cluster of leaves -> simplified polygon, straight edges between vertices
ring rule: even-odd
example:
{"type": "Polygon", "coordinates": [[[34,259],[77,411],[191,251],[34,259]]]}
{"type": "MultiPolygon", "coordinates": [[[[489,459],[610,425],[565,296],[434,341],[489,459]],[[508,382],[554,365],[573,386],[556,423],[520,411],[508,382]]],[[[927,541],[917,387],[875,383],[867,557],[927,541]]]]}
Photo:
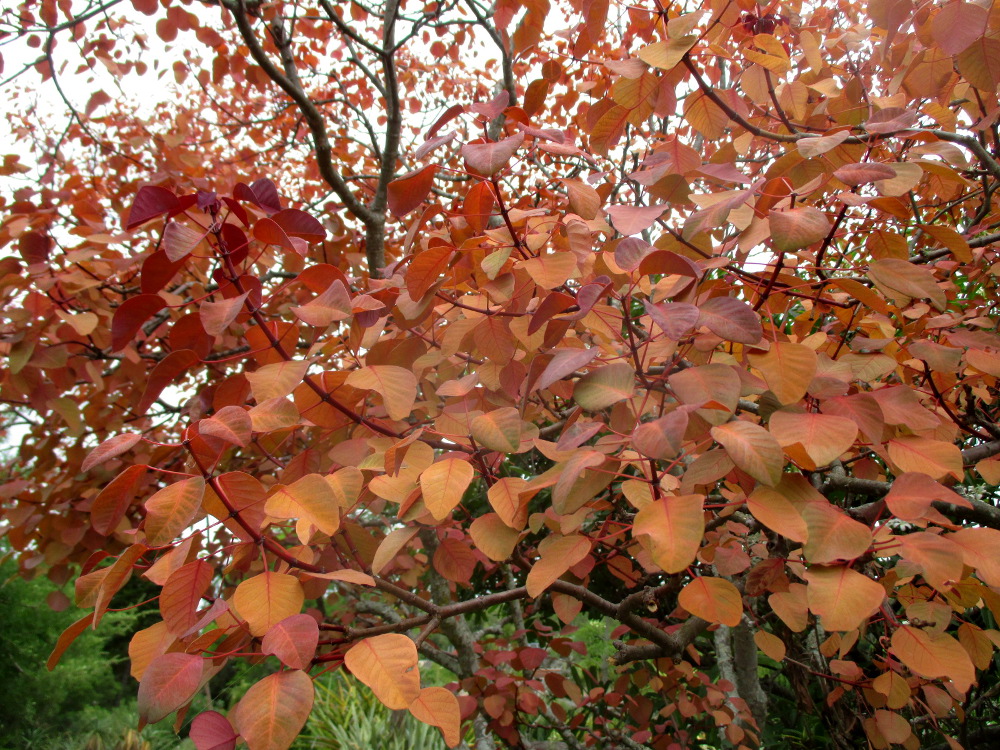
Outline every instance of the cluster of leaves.
{"type": "MultiPolygon", "coordinates": [[[[193,32],[206,54],[172,66],[177,84],[197,86],[191,110],[161,104],[159,119],[93,114],[107,103],[98,92],[61,132],[41,133],[43,174],[12,194],[0,237],[19,254],[0,260],[3,328],[0,398],[27,433],[1,492],[5,533],[24,572],[44,565],[53,581],[75,580],[77,604],[94,610],[62,635],[49,663],[102,618],[133,573],[159,587],[159,622],[136,633],[129,648],[143,723],[183,714],[198,689],[233,659],[276,659],[283,667],[251,686],[228,714],[201,712],[191,725],[197,748],[287,749],[308,719],[320,671],[345,668],[385,705],[438,728],[452,748],[471,730],[478,747],[527,745],[534,731],[555,732],[568,747],[675,748],[702,742],[753,748],[782,716],[812,716],[835,748],[968,744],[996,731],[1000,513],[992,488],[1000,481],[998,257],[1000,10],[970,2],[758,6],[749,2],[616,4],[603,0],[378,5],[220,0],[213,17],[165,1],[135,0],[165,43],[193,32]],[[612,620],[613,666],[573,669],[579,613],[612,620]],[[421,655],[454,675],[448,684],[421,681],[421,655]]],[[[114,41],[125,37],[108,4],[81,12],[44,0],[3,18],[7,33],[45,50],[33,67],[57,85],[56,42],[68,30],[112,72],[144,73],[114,41]]],[[[5,174],[26,169],[8,157],[5,174]]]]}

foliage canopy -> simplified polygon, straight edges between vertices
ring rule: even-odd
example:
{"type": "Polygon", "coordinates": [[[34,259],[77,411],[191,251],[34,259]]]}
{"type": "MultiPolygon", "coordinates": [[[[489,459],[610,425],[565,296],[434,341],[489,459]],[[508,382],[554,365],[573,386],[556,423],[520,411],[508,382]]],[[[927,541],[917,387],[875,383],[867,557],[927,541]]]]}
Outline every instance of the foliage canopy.
{"type": "Polygon", "coordinates": [[[233,659],[281,662],[227,713],[201,712],[189,725],[197,748],[287,749],[309,716],[318,672],[345,668],[386,705],[439,728],[447,745],[528,747],[556,736],[569,748],[726,746],[973,747],[996,736],[1000,597],[1000,419],[998,314],[1000,9],[987,2],[695,3],[515,0],[369,3],[133,0],[134,10],[153,18],[162,53],[140,56],[149,43],[119,2],[27,1],[0,20],[5,39],[41,53],[9,86],[50,85],[71,105],[65,64],[173,83],[177,99],[131,112],[99,88],[63,124],[12,113],[15,132],[33,146],[37,170],[5,157],[10,186],[2,223],[0,399],[25,436],[2,485],[4,532],[23,575],[43,570],[93,612],[64,633],[49,663],[121,601],[116,595],[134,573],[159,586],[159,621],[135,634],[130,649],[142,722],[180,716],[201,686],[233,659]],[[611,663],[576,664],[579,623],[610,623],[611,663]],[[421,679],[421,660],[443,666],[452,682],[421,679]]]}

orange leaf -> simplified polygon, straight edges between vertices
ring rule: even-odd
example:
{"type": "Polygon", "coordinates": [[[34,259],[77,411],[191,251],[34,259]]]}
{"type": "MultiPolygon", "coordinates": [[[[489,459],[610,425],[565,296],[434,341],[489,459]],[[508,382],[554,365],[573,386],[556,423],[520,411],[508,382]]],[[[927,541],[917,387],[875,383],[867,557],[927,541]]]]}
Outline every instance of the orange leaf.
{"type": "Polygon", "coordinates": [[[958,641],[946,634],[938,634],[934,636],[919,628],[903,625],[893,633],[891,641],[891,650],[913,673],[928,679],[951,679],[959,691],[965,693],[975,681],[975,668],[968,654],[958,641]]]}
{"type": "Polygon", "coordinates": [[[775,438],[761,426],[747,422],[738,420],[711,428],[712,438],[725,448],[726,452],[737,466],[755,479],[769,485],[776,485],[781,479],[784,466],[784,453],[775,438]]]}
{"type": "Polygon", "coordinates": [[[795,542],[805,542],[808,537],[806,524],[796,506],[782,493],[777,489],[765,486],[757,486],[747,499],[747,508],[756,519],[773,531],[795,542]]]}
{"type": "Polygon", "coordinates": [[[827,502],[814,502],[805,506],[801,512],[808,531],[808,539],[804,548],[804,556],[810,562],[820,564],[832,563],[841,560],[853,560],[864,554],[871,547],[872,537],[871,530],[863,524],[851,518],[843,511],[827,502]]]}
{"type": "Polygon", "coordinates": [[[900,519],[911,521],[925,517],[933,501],[942,501],[967,506],[968,501],[953,491],[936,482],[927,475],[919,472],[907,472],[895,478],[885,499],[890,511],[900,519]]]}
{"type": "Polygon", "coordinates": [[[821,617],[824,628],[830,631],[848,631],[859,627],[879,609],[886,595],[883,587],[868,577],[846,566],[812,566],[803,574],[808,584],[808,605],[810,610],[821,617]]]}
{"type": "Polygon", "coordinates": [[[216,302],[203,302],[199,309],[200,319],[205,332],[213,336],[221,335],[243,310],[244,304],[250,292],[245,292],[239,296],[216,302]]]}
{"type": "Polygon", "coordinates": [[[269,675],[249,689],[230,714],[233,724],[248,746],[249,750],[286,750],[299,734],[313,707],[314,689],[312,681],[304,671],[290,670],[269,675]]]}
{"type": "Polygon", "coordinates": [[[287,487],[279,484],[268,498],[265,507],[265,513],[280,519],[302,518],[329,536],[334,534],[340,526],[340,505],[326,478],[319,474],[308,474],[287,487]]]}
{"type": "Polygon", "coordinates": [[[514,529],[522,530],[527,522],[527,508],[528,498],[526,494],[528,490],[528,484],[526,480],[520,477],[500,477],[486,493],[491,506],[505,524],[514,529]]]}
{"type": "Polygon", "coordinates": [[[420,474],[420,484],[425,505],[437,522],[447,517],[459,503],[475,475],[472,465],[464,459],[448,458],[431,465],[420,474]]]}
{"type": "Polygon", "coordinates": [[[784,660],[787,650],[784,642],[777,636],[765,630],[757,630],[754,634],[754,640],[759,649],[766,655],[774,661],[779,662],[784,660]]]}
{"type": "Polygon", "coordinates": [[[363,639],[356,643],[345,654],[344,663],[351,673],[369,687],[380,701],[391,710],[406,710],[420,694],[417,650],[413,641],[405,635],[395,634],[385,634],[363,639]]]}
{"type": "Polygon", "coordinates": [[[592,545],[590,538],[577,534],[565,536],[550,536],[545,538],[538,547],[541,557],[532,567],[525,580],[528,595],[534,598],[542,593],[572,567],[583,560],[590,552],[592,545]]]}
{"type": "Polygon", "coordinates": [[[693,563],[704,534],[704,496],[700,495],[665,496],[641,508],[635,518],[632,532],[633,536],[649,535],[651,543],[651,553],[654,561],[668,574],[681,572],[693,563]]]}
{"type": "Polygon", "coordinates": [[[951,539],[926,532],[917,532],[893,538],[899,544],[898,553],[902,558],[919,566],[927,582],[940,591],[947,592],[962,579],[963,565],[963,549],[951,539]]]}
{"type": "Polygon", "coordinates": [[[169,543],[192,523],[200,507],[205,489],[205,480],[199,476],[173,483],[154,494],[145,504],[147,512],[145,523],[146,539],[151,547],[169,543]]]}
{"type": "Polygon", "coordinates": [[[347,384],[355,388],[375,391],[381,396],[389,417],[394,420],[402,420],[410,415],[417,394],[417,382],[413,372],[402,367],[391,365],[371,365],[351,372],[347,379],[347,384]]]}
{"type": "Polygon", "coordinates": [[[496,513],[489,513],[475,519],[469,527],[469,533],[476,547],[493,561],[501,562],[509,558],[520,537],[519,532],[505,524],[496,513]]]}
{"type": "Polygon", "coordinates": [[[255,636],[263,636],[275,625],[286,618],[299,613],[305,599],[304,592],[298,579],[291,575],[266,571],[240,583],[233,596],[232,603],[240,617],[247,621],[251,634],[255,636]]]}
{"type": "Polygon", "coordinates": [[[828,465],[838,458],[852,446],[858,434],[858,427],[852,420],[842,417],[811,413],[798,413],[778,411],[771,415],[769,422],[769,429],[783,448],[800,446],[805,455],[798,451],[791,455],[806,469],[812,471],[828,465]]]}
{"type": "Polygon", "coordinates": [[[688,583],[679,593],[678,604],[693,615],[711,623],[719,623],[733,628],[741,622],[743,608],[742,598],[739,591],[731,582],[722,578],[700,576],[688,583]]]}
{"type": "Polygon", "coordinates": [[[148,467],[144,465],[135,465],[127,468],[106,486],[95,499],[90,510],[92,528],[100,534],[109,535],[115,530],[135,498],[138,487],[143,478],[148,467]]]}
{"type": "Polygon", "coordinates": [[[750,364],[761,372],[769,388],[781,403],[786,405],[795,404],[805,395],[817,369],[817,355],[812,349],[802,344],[773,342],[769,350],[762,354],[751,354],[749,358],[750,364]]]}
{"type": "Polygon", "coordinates": [[[437,727],[441,730],[445,743],[449,747],[456,747],[461,740],[460,726],[461,722],[461,715],[458,701],[454,693],[442,687],[428,687],[421,690],[416,699],[410,704],[409,709],[413,716],[423,723],[437,727]]]}
{"type": "Polygon", "coordinates": [[[904,436],[890,440],[887,445],[889,458],[902,472],[921,472],[929,475],[932,479],[939,480],[950,475],[960,482],[965,474],[960,450],[952,443],[916,436],[904,436]]]}
{"type": "Polygon", "coordinates": [[[92,625],[94,617],[94,613],[90,612],[66,628],[60,635],[46,663],[47,668],[50,672],[57,666],[63,654],[74,641],[87,629],[92,625]]]}
{"type": "Polygon", "coordinates": [[[222,408],[211,417],[200,421],[198,428],[201,435],[210,435],[244,448],[250,441],[252,434],[252,421],[247,411],[242,407],[231,405],[222,408]]]}

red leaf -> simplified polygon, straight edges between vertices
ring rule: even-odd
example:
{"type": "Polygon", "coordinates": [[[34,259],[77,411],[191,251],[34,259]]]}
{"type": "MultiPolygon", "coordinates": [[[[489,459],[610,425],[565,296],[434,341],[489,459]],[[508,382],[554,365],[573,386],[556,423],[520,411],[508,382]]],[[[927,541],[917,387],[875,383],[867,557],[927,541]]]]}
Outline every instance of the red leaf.
{"type": "Polygon", "coordinates": [[[162,247],[167,257],[173,264],[182,260],[192,253],[205,238],[206,233],[197,230],[175,221],[171,221],[165,227],[162,239],[162,247]]]}
{"type": "Polygon", "coordinates": [[[197,612],[200,601],[210,585],[214,572],[214,567],[203,560],[197,560],[180,567],[172,573],[163,586],[159,599],[159,608],[164,620],[171,632],[183,637],[198,620],[197,612]]]}
{"type": "Polygon", "coordinates": [[[639,234],[653,225],[656,221],[669,207],[665,205],[643,206],[636,206],[620,205],[609,207],[607,211],[610,217],[612,226],[620,233],[627,236],[639,234]]]}
{"type": "Polygon", "coordinates": [[[160,295],[152,294],[142,294],[125,300],[116,310],[113,317],[111,333],[112,339],[112,351],[121,351],[131,342],[145,322],[168,305],[160,295]]]}
{"type": "Polygon", "coordinates": [[[207,711],[196,716],[192,723],[189,735],[198,750],[234,750],[237,740],[237,734],[227,718],[215,711],[207,711]]]}
{"type": "Polygon", "coordinates": [[[496,142],[472,143],[464,145],[461,150],[462,155],[470,169],[481,175],[490,176],[501,170],[508,164],[514,153],[523,143],[525,136],[522,132],[496,142]]]}
{"type": "Polygon", "coordinates": [[[178,653],[167,653],[155,658],[146,669],[140,682],[138,694],[138,710],[142,720],[151,723],[156,723],[188,702],[200,687],[205,663],[202,658],[194,654],[178,653]]]}
{"type": "Polygon", "coordinates": [[[86,472],[94,467],[128,451],[142,439],[142,435],[135,433],[125,433],[108,439],[103,442],[88,455],[81,466],[81,471],[86,472]]]}
{"type": "Polygon", "coordinates": [[[262,653],[275,655],[286,665],[295,669],[307,670],[316,652],[319,636],[319,629],[316,621],[312,616],[303,613],[286,618],[278,623],[267,632],[261,644],[262,653]]]}
{"type": "Polygon", "coordinates": [[[156,366],[150,374],[144,391],[136,409],[138,414],[144,414],[158,397],[163,390],[191,367],[200,362],[198,355],[193,350],[185,349],[170,353],[162,360],[156,366]]]}
{"type": "Polygon", "coordinates": [[[100,534],[109,535],[115,530],[134,500],[140,482],[144,476],[147,466],[143,465],[135,465],[127,468],[102,490],[95,499],[91,507],[91,526],[100,534]]]}
{"type": "Polygon", "coordinates": [[[732,297],[715,297],[700,305],[700,315],[698,324],[708,327],[711,331],[725,340],[748,344],[757,344],[763,337],[763,330],[759,316],[744,302],[732,297]]]}
{"type": "Polygon", "coordinates": [[[130,230],[144,223],[165,213],[175,210],[180,205],[175,194],[163,187],[146,185],[138,190],[125,225],[126,230],[130,230]]]}
{"type": "Polygon", "coordinates": [[[422,204],[430,191],[433,184],[434,177],[438,169],[437,165],[432,164],[404,175],[389,183],[387,197],[389,210],[397,217],[402,217],[422,204]]]}
{"type": "Polygon", "coordinates": [[[297,209],[287,208],[279,211],[271,216],[271,220],[275,223],[290,237],[299,238],[311,243],[323,241],[326,237],[326,231],[318,220],[306,212],[297,209]]]}

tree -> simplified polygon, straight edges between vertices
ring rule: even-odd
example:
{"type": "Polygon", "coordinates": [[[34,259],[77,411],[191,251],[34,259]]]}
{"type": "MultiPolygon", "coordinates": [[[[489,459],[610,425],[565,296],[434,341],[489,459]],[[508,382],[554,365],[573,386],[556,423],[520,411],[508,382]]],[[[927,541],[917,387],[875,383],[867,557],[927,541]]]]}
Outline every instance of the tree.
{"type": "Polygon", "coordinates": [[[569,747],[792,747],[987,746],[996,740],[1000,589],[998,256],[1000,14],[976,2],[799,4],[550,2],[314,3],[227,0],[199,5],[134,0],[169,48],[151,64],[134,54],[145,42],[113,1],[86,6],[31,0],[3,17],[7,39],[41,51],[13,85],[35,74],[66,97],[60,53],[73,40],[83,65],[125,76],[173,75],[179,96],[144,116],[114,109],[101,89],[60,128],[23,112],[14,132],[36,141],[37,171],[7,156],[3,172],[23,175],[6,203],[0,241],[21,256],[3,258],[4,340],[0,398],[25,435],[2,488],[6,536],[24,573],[43,566],[55,582],[76,576],[76,602],[94,610],[62,636],[53,659],[103,616],[133,573],[157,584],[162,621],[135,634],[131,648],[142,722],[179,715],[202,684],[234,658],[281,662],[228,712],[199,714],[189,729],[198,747],[287,748],[308,717],[317,673],[346,668],[387,706],[439,727],[448,745],[531,747],[554,739],[569,747]],[[610,632],[612,663],[575,665],[580,623],[610,632]],[[420,681],[421,658],[453,674],[451,683],[420,681]]]}

